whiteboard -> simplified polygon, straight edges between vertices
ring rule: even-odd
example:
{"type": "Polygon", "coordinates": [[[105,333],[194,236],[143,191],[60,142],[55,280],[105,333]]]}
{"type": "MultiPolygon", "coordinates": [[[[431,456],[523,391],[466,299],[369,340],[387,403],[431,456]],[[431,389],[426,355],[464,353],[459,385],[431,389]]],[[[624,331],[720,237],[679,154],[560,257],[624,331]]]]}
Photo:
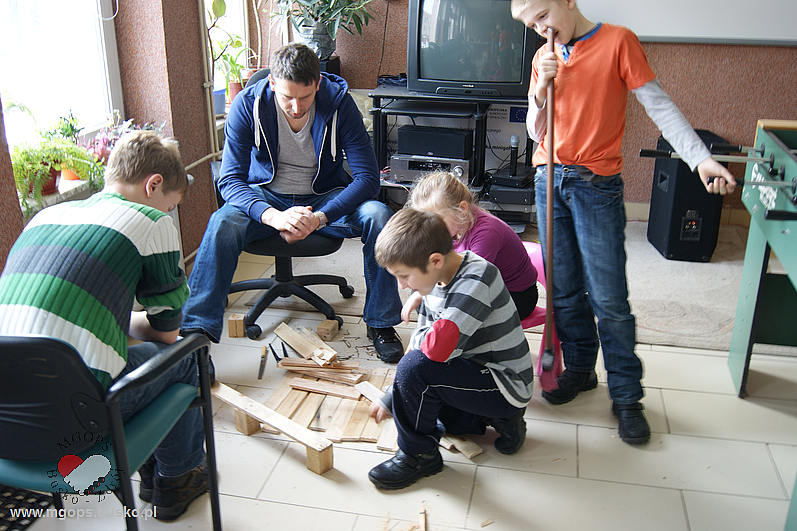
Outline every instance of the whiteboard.
{"type": "Polygon", "coordinates": [[[605,22],[628,27],[634,31],[642,41],[655,42],[699,42],[704,43],[797,45],[797,0],[578,0],[578,5],[582,13],[592,22],[605,22]]]}

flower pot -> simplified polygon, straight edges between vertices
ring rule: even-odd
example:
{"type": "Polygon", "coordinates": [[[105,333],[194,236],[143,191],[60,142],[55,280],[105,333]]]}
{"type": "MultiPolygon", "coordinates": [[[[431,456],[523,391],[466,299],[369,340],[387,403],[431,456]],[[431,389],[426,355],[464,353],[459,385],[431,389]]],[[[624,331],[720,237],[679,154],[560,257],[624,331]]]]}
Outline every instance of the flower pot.
{"type": "MultiPolygon", "coordinates": [[[[59,170],[51,166],[49,171],[50,179],[44,183],[43,183],[41,191],[42,196],[49,195],[57,193],[57,188],[58,178],[60,174],[59,170]]],[[[33,191],[33,185],[31,182],[31,194],[33,191]]]]}
{"type": "Polygon", "coordinates": [[[64,167],[62,167],[61,172],[61,178],[64,180],[81,180],[80,176],[72,170],[68,168],[64,167]]]}
{"type": "Polygon", "coordinates": [[[336,43],[329,35],[325,25],[318,23],[310,26],[303,25],[298,27],[295,32],[294,37],[295,41],[305,44],[314,51],[321,61],[325,61],[329,59],[335,50],[336,43]]]}
{"type": "Polygon", "coordinates": [[[223,89],[214,90],[213,95],[213,109],[215,115],[221,115],[225,114],[225,89],[221,88],[223,89]]]}
{"type": "Polygon", "coordinates": [[[242,84],[239,82],[230,82],[229,85],[229,102],[231,103],[235,97],[242,89],[242,84]]]}

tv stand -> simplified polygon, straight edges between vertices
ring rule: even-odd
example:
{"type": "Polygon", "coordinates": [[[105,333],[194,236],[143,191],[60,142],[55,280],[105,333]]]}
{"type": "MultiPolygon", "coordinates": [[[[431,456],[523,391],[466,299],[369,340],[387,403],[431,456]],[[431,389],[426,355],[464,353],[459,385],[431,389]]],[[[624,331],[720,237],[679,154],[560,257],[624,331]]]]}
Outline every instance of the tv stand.
{"type": "Polygon", "coordinates": [[[368,93],[373,103],[370,113],[373,119],[374,145],[377,161],[380,170],[387,166],[387,116],[438,117],[475,119],[473,164],[474,170],[470,181],[473,186],[481,186],[484,182],[485,174],[486,125],[487,113],[491,104],[503,104],[527,107],[528,99],[451,94],[434,94],[409,91],[406,87],[380,86],[368,93]]]}

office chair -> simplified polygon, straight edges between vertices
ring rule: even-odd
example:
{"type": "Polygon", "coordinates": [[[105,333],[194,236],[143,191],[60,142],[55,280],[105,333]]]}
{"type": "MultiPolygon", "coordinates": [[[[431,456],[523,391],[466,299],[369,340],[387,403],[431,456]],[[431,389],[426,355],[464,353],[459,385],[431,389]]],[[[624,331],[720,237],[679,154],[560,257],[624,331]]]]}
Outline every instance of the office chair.
{"type": "MultiPolygon", "coordinates": [[[[266,290],[244,317],[245,332],[248,338],[255,339],[260,337],[263,329],[255,322],[270,304],[279,297],[297,296],[312,305],[328,319],[338,321],[339,325],[343,325],[343,320],[335,312],[331,305],[305,286],[326,284],[337,285],[341,295],[345,298],[351,298],[354,294],[354,289],[342,276],[323,274],[316,274],[293,276],[292,259],[296,257],[319,257],[334,253],[342,246],[344,239],[313,233],[303,240],[289,244],[278,234],[246,244],[244,251],[258,256],[273,256],[275,260],[275,273],[269,278],[261,278],[245,280],[232,283],[228,294],[251,290],[266,290]]],[[[214,182],[217,183],[220,172],[220,162],[212,162],[211,166],[214,182]]],[[[216,188],[217,199],[220,206],[225,202],[216,188]]]]}
{"type": "MultiPolygon", "coordinates": [[[[221,531],[221,524],[212,418],[208,355],[209,340],[201,334],[192,334],[172,345],[104,390],[73,346],[58,339],[40,336],[0,336],[0,484],[52,494],[56,509],[63,509],[61,493],[83,492],[92,485],[91,493],[112,491],[125,508],[136,508],[129,476],[146,461],[185,411],[191,407],[202,407],[208,470],[213,529],[221,531]],[[200,387],[177,382],[162,393],[146,407],[123,423],[119,408],[119,398],[154,380],[175,363],[196,351],[198,355],[200,387]],[[75,467],[65,467],[64,460],[69,456],[78,456],[71,462],[75,467]],[[83,476],[93,470],[99,470],[98,476],[83,476]]],[[[127,531],[136,531],[138,527],[135,514],[124,510],[127,531]]]]}
{"type": "MultiPolygon", "coordinates": [[[[548,332],[547,327],[543,329],[543,340],[540,347],[536,372],[543,390],[551,390],[557,388],[556,378],[562,373],[562,356],[561,345],[554,326],[551,332],[552,345],[554,352],[554,361],[552,369],[543,371],[543,356],[545,345],[545,336],[548,332]]],[[[542,286],[546,288],[545,268],[543,262],[541,246],[538,242],[523,242],[532,264],[538,272],[538,280],[542,286]]],[[[537,305],[530,315],[521,321],[522,328],[526,329],[545,324],[546,318],[546,307],[537,305]]],[[[545,296],[553,296],[548,292],[545,296]]]]}

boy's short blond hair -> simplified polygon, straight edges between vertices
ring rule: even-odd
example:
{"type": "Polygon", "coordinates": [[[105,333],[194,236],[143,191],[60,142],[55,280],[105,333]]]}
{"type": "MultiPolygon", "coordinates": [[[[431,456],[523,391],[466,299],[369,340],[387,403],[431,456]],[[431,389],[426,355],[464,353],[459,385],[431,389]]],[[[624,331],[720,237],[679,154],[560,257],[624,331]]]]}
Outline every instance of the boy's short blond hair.
{"type": "Polygon", "coordinates": [[[383,267],[400,264],[408,267],[420,269],[425,272],[430,256],[435,253],[446,254],[454,250],[451,237],[444,221],[440,216],[432,212],[419,210],[409,207],[405,207],[392,216],[381,231],[376,241],[375,248],[375,257],[378,263],[383,267]]]}
{"type": "Polygon", "coordinates": [[[154,131],[142,130],[128,133],[122,136],[116,143],[109,157],[105,173],[105,181],[111,183],[119,183],[136,184],[154,174],[161,174],[164,180],[163,189],[164,193],[175,191],[184,191],[188,185],[188,178],[180,156],[177,141],[171,138],[164,138],[154,131]]]}
{"type": "Polygon", "coordinates": [[[413,188],[407,201],[407,205],[417,209],[430,210],[442,215],[450,216],[463,226],[466,233],[472,228],[475,222],[475,214],[479,209],[474,196],[467,186],[463,183],[450,172],[441,171],[427,174],[413,188]],[[467,211],[459,206],[462,201],[466,202],[470,207],[467,211]]]}

